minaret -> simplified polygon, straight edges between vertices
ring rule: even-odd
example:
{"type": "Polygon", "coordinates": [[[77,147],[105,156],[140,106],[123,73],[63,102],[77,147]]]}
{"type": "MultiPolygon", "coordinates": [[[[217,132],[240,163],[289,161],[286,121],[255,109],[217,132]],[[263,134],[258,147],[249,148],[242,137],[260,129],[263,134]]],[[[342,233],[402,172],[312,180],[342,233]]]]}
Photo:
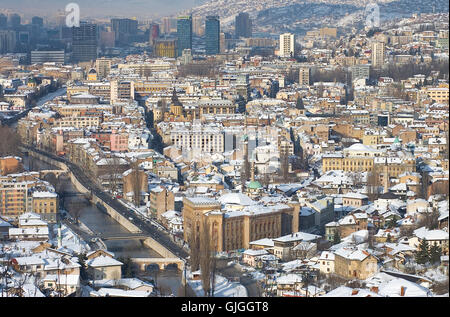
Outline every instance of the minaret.
{"type": "Polygon", "coordinates": [[[242,138],[243,144],[243,152],[244,160],[243,165],[241,171],[241,187],[242,185],[241,191],[244,192],[244,188],[247,180],[248,180],[249,176],[249,168],[248,147],[247,123],[247,116],[245,116],[245,123],[244,134],[242,138]]]}
{"type": "Polygon", "coordinates": [[[62,246],[62,236],[61,227],[61,223],[59,223],[58,226],[58,235],[57,240],[58,244],[58,248],[59,250],[62,246]]]}

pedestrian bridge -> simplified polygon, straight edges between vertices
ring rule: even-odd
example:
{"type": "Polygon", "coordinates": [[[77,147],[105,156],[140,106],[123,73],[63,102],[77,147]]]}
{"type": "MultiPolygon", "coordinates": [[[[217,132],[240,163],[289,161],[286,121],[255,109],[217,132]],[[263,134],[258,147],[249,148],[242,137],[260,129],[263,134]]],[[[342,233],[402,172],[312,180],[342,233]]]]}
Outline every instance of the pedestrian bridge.
{"type": "Polygon", "coordinates": [[[163,270],[170,267],[176,267],[178,270],[183,271],[184,269],[184,261],[179,258],[131,258],[132,263],[135,263],[139,268],[142,272],[145,272],[156,265],[158,266],[160,270],[163,270]]]}

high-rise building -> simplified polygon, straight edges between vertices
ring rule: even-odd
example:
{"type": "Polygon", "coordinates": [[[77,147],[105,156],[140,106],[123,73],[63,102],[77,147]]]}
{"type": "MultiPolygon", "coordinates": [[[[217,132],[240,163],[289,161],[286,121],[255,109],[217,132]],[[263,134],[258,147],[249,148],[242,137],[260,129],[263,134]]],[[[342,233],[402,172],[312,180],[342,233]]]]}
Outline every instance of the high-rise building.
{"type": "Polygon", "coordinates": [[[306,85],[306,86],[310,85],[310,81],[311,69],[309,66],[303,66],[299,68],[299,84],[302,85],[306,85]]]}
{"type": "Polygon", "coordinates": [[[247,38],[252,37],[252,21],[248,13],[243,12],[236,16],[235,21],[235,36],[236,38],[243,37],[247,38]]]}
{"type": "Polygon", "coordinates": [[[218,16],[207,16],[206,18],[205,25],[206,47],[206,54],[209,55],[215,55],[220,53],[220,21],[218,16]]]}
{"type": "Polygon", "coordinates": [[[193,33],[198,36],[203,36],[205,31],[205,29],[203,25],[203,21],[202,17],[196,16],[197,17],[193,17],[193,33]]]}
{"type": "Polygon", "coordinates": [[[384,58],[385,50],[384,43],[382,42],[374,42],[371,47],[372,53],[372,57],[371,55],[372,61],[372,66],[378,68],[383,66],[384,64],[384,58]]]}
{"type": "Polygon", "coordinates": [[[220,35],[220,53],[225,53],[227,49],[227,46],[226,37],[225,33],[221,32],[220,35]]]}
{"type": "Polygon", "coordinates": [[[97,74],[100,79],[107,77],[109,75],[111,67],[111,60],[109,59],[101,58],[96,60],[96,70],[97,74]]]}
{"type": "Polygon", "coordinates": [[[10,53],[14,52],[14,51],[16,47],[16,32],[11,30],[1,30],[0,33],[0,54],[10,53]]]}
{"type": "Polygon", "coordinates": [[[167,34],[169,34],[171,29],[171,19],[168,17],[164,17],[162,20],[162,33],[167,34]]]}
{"type": "Polygon", "coordinates": [[[250,96],[250,85],[249,74],[241,74],[243,75],[239,75],[236,81],[236,90],[237,94],[244,98],[245,100],[249,100],[250,96]]]}
{"type": "Polygon", "coordinates": [[[43,20],[44,22],[43,18],[36,16],[35,15],[32,19],[32,25],[37,25],[35,26],[43,27],[43,20]]]}
{"type": "Polygon", "coordinates": [[[73,27],[72,30],[73,51],[72,58],[74,63],[93,61],[97,60],[97,48],[98,44],[97,39],[97,25],[85,22],[81,22],[79,27],[73,27]]]}
{"type": "Polygon", "coordinates": [[[111,25],[112,29],[115,33],[116,45],[125,45],[129,43],[133,37],[137,34],[138,22],[137,20],[129,19],[111,19],[111,25]]]}
{"type": "Polygon", "coordinates": [[[180,16],[177,21],[177,25],[178,49],[178,56],[181,56],[184,49],[191,49],[192,51],[192,17],[190,16],[180,16]]]}
{"type": "Polygon", "coordinates": [[[20,27],[21,23],[21,17],[19,15],[14,13],[9,16],[9,24],[11,28],[16,29],[20,27]]]}
{"type": "Polygon", "coordinates": [[[294,55],[295,43],[295,39],[294,34],[290,33],[285,33],[280,35],[280,39],[279,56],[284,57],[291,57],[294,55]]]}
{"type": "Polygon", "coordinates": [[[6,17],[4,14],[0,14],[0,29],[6,29],[8,25],[7,23],[8,21],[7,15],[6,17]]]}
{"type": "Polygon", "coordinates": [[[192,53],[190,49],[187,49],[183,50],[182,58],[181,59],[181,63],[184,65],[191,64],[193,60],[192,53]]]}
{"type": "Polygon", "coordinates": [[[153,51],[155,56],[158,57],[164,57],[175,58],[177,54],[177,42],[176,40],[164,39],[156,39],[153,46],[153,51]]]}
{"type": "Polygon", "coordinates": [[[159,24],[152,24],[150,28],[150,40],[149,38],[150,45],[153,45],[155,41],[155,40],[159,38],[160,34],[159,24]]]}
{"type": "Polygon", "coordinates": [[[370,71],[370,66],[367,64],[358,64],[360,65],[355,65],[351,67],[352,82],[353,81],[357,79],[369,79],[370,71]]]}

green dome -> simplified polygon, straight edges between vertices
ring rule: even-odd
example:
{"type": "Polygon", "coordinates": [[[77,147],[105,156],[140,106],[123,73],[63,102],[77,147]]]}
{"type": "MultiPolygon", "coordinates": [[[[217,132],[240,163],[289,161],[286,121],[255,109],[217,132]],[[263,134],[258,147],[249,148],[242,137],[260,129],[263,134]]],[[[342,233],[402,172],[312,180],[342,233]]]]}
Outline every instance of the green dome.
{"type": "Polygon", "coordinates": [[[249,189],[258,189],[262,188],[262,184],[261,186],[260,182],[256,181],[251,181],[248,186],[249,189]]]}

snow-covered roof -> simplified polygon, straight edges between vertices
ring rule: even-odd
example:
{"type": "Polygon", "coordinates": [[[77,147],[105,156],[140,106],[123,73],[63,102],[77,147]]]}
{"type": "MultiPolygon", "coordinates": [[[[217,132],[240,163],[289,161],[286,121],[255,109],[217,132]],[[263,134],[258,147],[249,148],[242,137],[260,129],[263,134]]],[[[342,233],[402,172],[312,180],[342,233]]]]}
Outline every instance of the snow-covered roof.
{"type": "Polygon", "coordinates": [[[348,248],[343,247],[335,251],[335,255],[336,255],[340,256],[349,260],[353,260],[362,261],[366,259],[371,254],[366,251],[358,249],[348,248]]]}
{"type": "Polygon", "coordinates": [[[40,191],[38,192],[33,192],[32,197],[35,198],[55,198],[59,196],[56,193],[47,191],[45,191],[40,192],[40,191]]]}
{"type": "Polygon", "coordinates": [[[288,274],[286,275],[285,275],[278,277],[276,281],[278,285],[279,284],[288,284],[288,285],[302,282],[302,276],[297,274],[288,274]]]}
{"type": "Polygon", "coordinates": [[[415,230],[414,233],[415,236],[421,239],[430,240],[449,240],[449,233],[442,230],[429,230],[425,227],[421,227],[421,228],[415,230]]]}
{"type": "Polygon", "coordinates": [[[264,250],[257,250],[249,249],[243,252],[244,255],[253,256],[258,256],[267,255],[268,253],[267,251],[263,249],[264,250]]]}
{"type": "Polygon", "coordinates": [[[151,293],[147,291],[143,291],[125,290],[113,288],[102,288],[97,291],[95,292],[96,291],[91,292],[92,297],[93,296],[106,297],[106,296],[111,297],[148,297],[152,294],[151,293]]]}
{"type": "Polygon", "coordinates": [[[361,289],[357,288],[356,289],[347,287],[348,286],[339,286],[339,287],[320,297],[380,297],[382,296],[378,294],[365,289],[361,289]]]}
{"type": "Polygon", "coordinates": [[[273,239],[274,241],[278,242],[282,242],[301,241],[306,241],[306,242],[315,240],[321,238],[321,236],[313,234],[302,232],[296,232],[298,233],[294,233],[277,238],[273,239]]]}
{"type": "Polygon", "coordinates": [[[103,255],[86,261],[86,265],[90,266],[91,267],[98,267],[115,266],[119,266],[123,265],[122,263],[110,257],[104,256],[103,255]]]}
{"type": "Polygon", "coordinates": [[[264,239],[257,240],[250,242],[250,245],[260,245],[268,247],[273,247],[274,245],[273,239],[266,238],[262,238],[264,239]]]}
{"type": "Polygon", "coordinates": [[[249,206],[257,204],[258,203],[254,201],[246,195],[241,193],[228,193],[224,195],[223,195],[218,199],[220,203],[225,204],[231,204],[238,205],[249,206]]]}

